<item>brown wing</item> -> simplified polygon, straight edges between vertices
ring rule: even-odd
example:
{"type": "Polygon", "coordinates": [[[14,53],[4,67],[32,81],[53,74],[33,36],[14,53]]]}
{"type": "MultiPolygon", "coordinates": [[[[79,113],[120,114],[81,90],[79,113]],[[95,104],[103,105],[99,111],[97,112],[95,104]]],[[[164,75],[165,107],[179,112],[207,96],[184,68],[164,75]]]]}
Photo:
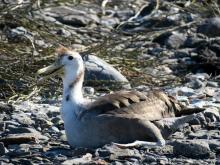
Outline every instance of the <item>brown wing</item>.
{"type": "Polygon", "coordinates": [[[82,116],[88,114],[88,116],[91,116],[92,114],[97,115],[110,115],[119,117],[144,119],[152,121],[161,119],[167,117],[171,117],[175,116],[175,111],[180,109],[181,108],[178,104],[174,102],[173,98],[168,97],[167,95],[162,92],[155,91],[148,94],[149,95],[144,95],[143,93],[136,91],[122,91],[111,94],[101,97],[97,100],[88,105],[86,109],[81,115],[82,116]]]}

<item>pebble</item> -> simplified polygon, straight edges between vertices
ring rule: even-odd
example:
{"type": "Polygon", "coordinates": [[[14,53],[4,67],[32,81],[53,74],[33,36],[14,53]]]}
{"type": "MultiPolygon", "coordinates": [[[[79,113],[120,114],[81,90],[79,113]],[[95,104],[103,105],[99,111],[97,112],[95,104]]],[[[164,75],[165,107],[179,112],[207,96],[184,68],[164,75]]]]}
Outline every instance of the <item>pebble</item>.
{"type": "Polygon", "coordinates": [[[219,17],[215,17],[213,18],[209,18],[204,21],[206,22],[204,22],[200,25],[198,26],[197,31],[199,33],[201,33],[207,35],[209,37],[213,37],[220,36],[220,19],[219,17]]]}
{"type": "MultiPolygon", "coordinates": [[[[174,96],[185,105],[189,107],[205,107],[204,115],[189,124],[185,124],[166,141],[168,145],[153,148],[145,147],[122,149],[110,144],[97,149],[71,148],[67,142],[63,123],[60,113],[61,95],[57,99],[34,96],[26,101],[15,103],[11,101],[12,105],[0,102],[0,151],[0,164],[111,164],[209,164],[217,164],[220,151],[219,119],[220,97],[218,74],[220,73],[218,56],[220,48],[218,38],[219,34],[218,26],[219,18],[208,18],[200,24],[182,28],[181,25],[202,19],[200,14],[185,12],[165,1],[161,1],[159,9],[151,15],[147,15],[154,9],[154,1],[147,3],[143,0],[115,1],[108,1],[105,14],[102,13],[100,1],[92,3],[87,0],[82,1],[66,2],[45,1],[40,10],[34,10],[26,17],[40,20],[36,28],[42,29],[40,33],[28,25],[23,24],[24,18],[16,23],[12,21],[16,15],[4,22],[4,28],[0,30],[1,36],[6,38],[7,46],[11,46],[12,55],[20,52],[31,55],[32,49],[36,49],[34,56],[39,57],[39,61],[34,61],[42,65],[44,57],[51,60],[51,52],[58,43],[71,47],[78,52],[88,51],[94,52],[96,56],[90,55],[84,57],[87,72],[84,92],[86,97],[93,98],[104,94],[95,91],[94,83],[88,81],[110,80],[123,81],[127,84],[119,85],[115,82],[117,89],[128,88],[132,85],[136,89],[146,93],[153,89],[164,90],[174,96]],[[130,60],[129,65],[118,63],[125,58],[132,59],[131,65],[135,67],[135,72],[130,75],[130,60]],[[117,67],[121,69],[121,73],[102,59],[104,56],[106,60],[116,59],[117,67]],[[149,81],[138,83],[145,75],[149,76],[149,81]],[[201,119],[212,122],[201,126],[201,119]],[[129,21],[120,28],[115,28],[124,21],[129,21]],[[210,58],[215,62],[205,68],[210,58]],[[175,145],[169,144],[173,140],[178,140],[175,145]],[[179,28],[170,32],[165,32],[175,27],[179,28]],[[137,70],[139,74],[137,78],[133,78],[137,70]],[[41,20],[47,26],[45,30],[41,20]],[[45,55],[46,48],[50,53],[45,55]],[[127,79],[122,73],[128,74],[127,79]],[[151,29],[155,30],[153,34],[151,29]]],[[[16,90],[20,91],[28,83],[25,76],[23,81],[15,82],[16,90]]],[[[6,50],[0,57],[1,61],[12,61],[11,55],[5,57],[6,50]]],[[[176,6],[184,6],[189,1],[171,2],[176,6]]],[[[0,77],[0,86],[11,82],[0,77]]],[[[9,95],[2,94],[1,89],[0,98],[5,97],[9,99],[9,95]]],[[[10,12],[22,11],[22,7],[10,12]]],[[[34,79],[33,73],[26,74],[34,79]]],[[[111,82],[109,86],[115,83],[111,82]]]]}
{"type": "Polygon", "coordinates": [[[5,143],[0,142],[0,156],[4,155],[9,151],[5,148],[4,144],[5,143]]]}
{"type": "Polygon", "coordinates": [[[64,161],[62,164],[62,165],[77,164],[87,164],[92,163],[92,154],[88,153],[87,154],[82,156],[81,158],[77,158],[64,161]]]}
{"type": "Polygon", "coordinates": [[[109,64],[107,63],[103,60],[97,57],[92,55],[89,55],[84,57],[84,61],[86,69],[85,70],[85,80],[88,81],[93,81],[93,84],[95,80],[103,83],[108,82],[112,82],[110,86],[114,86],[114,85],[118,87],[130,88],[130,85],[127,79],[119,72],[109,64]]]}
{"type": "Polygon", "coordinates": [[[203,141],[182,141],[178,140],[173,143],[173,151],[175,155],[180,155],[185,156],[189,158],[203,159],[211,157],[212,159],[214,155],[214,153],[212,153],[207,142],[203,141]]]}

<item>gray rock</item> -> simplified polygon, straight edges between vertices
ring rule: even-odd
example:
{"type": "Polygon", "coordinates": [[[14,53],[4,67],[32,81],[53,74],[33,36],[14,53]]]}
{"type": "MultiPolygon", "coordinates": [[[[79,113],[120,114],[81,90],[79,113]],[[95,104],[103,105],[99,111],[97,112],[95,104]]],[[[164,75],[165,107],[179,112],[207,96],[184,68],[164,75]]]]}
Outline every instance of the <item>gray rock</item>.
{"type": "Polygon", "coordinates": [[[154,42],[156,42],[160,44],[160,45],[164,45],[168,47],[169,48],[173,49],[180,48],[182,46],[184,46],[186,39],[187,39],[185,35],[181,33],[175,32],[169,32],[164,34],[163,34],[154,39],[154,42]]]}
{"type": "Polygon", "coordinates": [[[51,129],[53,132],[57,133],[61,132],[60,131],[57,127],[53,126],[52,125],[51,129]]]}
{"type": "Polygon", "coordinates": [[[101,84],[105,83],[109,85],[114,87],[115,86],[119,87],[121,86],[125,88],[130,88],[130,85],[127,79],[119,72],[113,67],[109,64],[107,63],[103,60],[93,55],[86,55],[83,57],[86,69],[85,70],[85,80],[88,81],[96,81],[101,82],[101,84]]]}
{"type": "Polygon", "coordinates": [[[214,87],[219,87],[218,82],[210,81],[208,81],[207,84],[207,86],[214,87]]]}
{"type": "Polygon", "coordinates": [[[61,30],[60,28],[57,32],[57,34],[65,37],[70,37],[71,35],[71,33],[63,28],[61,30]]]}
{"type": "Polygon", "coordinates": [[[207,35],[209,37],[215,37],[220,36],[220,18],[218,17],[214,17],[216,18],[209,18],[204,21],[206,22],[204,22],[200,25],[198,26],[197,31],[199,33],[201,33],[207,35]]]}
{"type": "Polygon", "coordinates": [[[92,163],[92,154],[88,153],[84,155],[80,158],[77,158],[64,161],[62,164],[63,165],[78,164],[87,164],[92,163]]]}
{"type": "Polygon", "coordinates": [[[199,73],[195,74],[190,74],[186,75],[186,79],[189,81],[193,80],[198,79],[202,81],[204,81],[210,78],[210,76],[206,73],[199,73]]]}
{"type": "Polygon", "coordinates": [[[15,120],[19,122],[21,124],[26,126],[27,125],[31,125],[35,123],[30,117],[28,117],[30,116],[25,113],[21,113],[17,114],[13,114],[11,117],[15,120]]]}
{"type": "Polygon", "coordinates": [[[11,127],[10,126],[9,131],[8,133],[11,134],[15,134],[30,133],[39,133],[39,132],[32,128],[24,127],[11,127]]]}
{"type": "Polygon", "coordinates": [[[107,145],[102,148],[100,148],[96,150],[96,154],[97,156],[105,158],[105,157],[109,157],[110,160],[121,159],[130,158],[134,158],[141,159],[142,157],[138,150],[136,149],[126,149],[118,148],[117,146],[113,145],[107,145]]]}
{"type": "Polygon", "coordinates": [[[220,149],[219,151],[220,144],[220,140],[218,139],[210,139],[212,140],[208,140],[208,143],[211,150],[216,152],[217,149],[218,151],[219,154],[220,152],[219,153],[220,149]]]}
{"type": "Polygon", "coordinates": [[[199,131],[194,132],[196,133],[192,132],[188,135],[189,139],[206,139],[210,138],[210,136],[207,132],[206,130],[197,130],[199,131]]]}
{"type": "Polygon", "coordinates": [[[90,24],[95,23],[99,23],[99,18],[90,10],[86,11],[75,8],[73,8],[66,6],[59,6],[57,7],[53,7],[44,9],[43,11],[45,15],[50,16],[55,18],[60,22],[64,24],[69,25],[76,27],[84,27],[90,24]]]}
{"type": "Polygon", "coordinates": [[[22,144],[20,145],[14,150],[7,153],[8,156],[16,157],[21,156],[26,156],[31,154],[31,152],[29,148],[30,148],[30,145],[28,144],[22,144]]]}
{"type": "Polygon", "coordinates": [[[184,87],[178,87],[180,88],[176,88],[176,93],[181,96],[183,95],[184,96],[191,96],[195,94],[195,92],[192,88],[184,87]]]}
{"type": "Polygon", "coordinates": [[[8,114],[12,113],[15,109],[12,105],[4,103],[1,102],[0,105],[0,113],[6,112],[4,113],[8,114]]]}
{"type": "Polygon", "coordinates": [[[107,17],[103,17],[102,16],[101,21],[100,23],[105,26],[111,28],[112,28],[120,23],[119,19],[117,18],[107,17]]]}
{"type": "Polygon", "coordinates": [[[6,34],[9,40],[19,42],[17,41],[32,40],[33,38],[33,34],[23,27],[15,27],[17,28],[11,29],[6,30],[6,34]]]}
{"type": "Polygon", "coordinates": [[[9,151],[5,148],[4,143],[0,142],[0,156],[1,156],[7,153],[9,151]]]}
{"type": "Polygon", "coordinates": [[[147,154],[145,155],[144,155],[143,159],[143,163],[147,163],[156,162],[157,158],[153,155],[149,155],[147,154]]]}
{"type": "Polygon", "coordinates": [[[185,48],[187,49],[182,49],[178,50],[175,52],[175,56],[176,58],[180,58],[189,57],[190,55],[189,54],[191,53],[188,53],[192,50],[190,49],[185,48]]]}
{"type": "Polygon", "coordinates": [[[0,138],[0,141],[4,143],[5,144],[9,145],[10,144],[20,144],[30,142],[37,142],[38,140],[43,141],[43,142],[48,141],[49,138],[43,135],[39,132],[36,131],[35,133],[30,133],[14,134],[9,134],[6,136],[2,138],[0,138]]]}
{"type": "Polygon", "coordinates": [[[91,87],[83,87],[83,93],[87,95],[93,95],[95,91],[95,89],[91,87]]]}
{"type": "Polygon", "coordinates": [[[169,38],[165,41],[165,45],[169,48],[170,48],[174,49],[179,48],[184,45],[186,38],[187,37],[183,34],[175,32],[174,31],[170,37],[169,35],[169,38]]]}
{"type": "Polygon", "coordinates": [[[220,121],[220,110],[218,108],[214,107],[208,107],[210,108],[206,108],[206,110],[204,112],[205,117],[211,119],[209,120],[213,122],[220,121]]]}
{"type": "Polygon", "coordinates": [[[212,158],[215,156],[214,153],[212,153],[207,142],[203,141],[199,141],[191,140],[183,141],[177,140],[179,141],[174,141],[172,145],[173,145],[173,153],[176,155],[180,155],[185,156],[189,158],[203,159],[212,158]]]}
{"type": "Polygon", "coordinates": [[[0,131],[4,132],[6,127],[6,126],[5,122],[0,122],[0,131]]]}

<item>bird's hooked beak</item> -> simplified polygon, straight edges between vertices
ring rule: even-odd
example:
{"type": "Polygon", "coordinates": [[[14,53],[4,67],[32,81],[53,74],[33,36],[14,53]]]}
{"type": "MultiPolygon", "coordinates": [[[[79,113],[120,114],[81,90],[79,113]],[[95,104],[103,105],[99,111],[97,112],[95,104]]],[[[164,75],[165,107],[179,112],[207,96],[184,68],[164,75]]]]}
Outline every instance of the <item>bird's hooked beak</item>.
{"type": "Polygon", "coordinates": [[[50,77],[54,75],[56,75],[62,72],[63,70],[63,66],[60,61],[57,61],[52,64],[44,68],[38,70],[37,73],[38,75],[42,75],[40,76],[47,78],[45,77],[50,77]]]}

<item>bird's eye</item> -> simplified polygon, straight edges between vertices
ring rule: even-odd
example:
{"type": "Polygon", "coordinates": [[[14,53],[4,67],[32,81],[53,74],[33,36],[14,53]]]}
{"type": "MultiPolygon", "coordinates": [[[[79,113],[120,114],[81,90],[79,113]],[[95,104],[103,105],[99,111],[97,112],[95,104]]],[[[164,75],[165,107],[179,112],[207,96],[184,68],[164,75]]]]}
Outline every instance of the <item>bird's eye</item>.
{"type": "Polygon", "coordinates": [[[68,59],[71,60],[74,58],[72,56],[68,56],[68,59]]]}

